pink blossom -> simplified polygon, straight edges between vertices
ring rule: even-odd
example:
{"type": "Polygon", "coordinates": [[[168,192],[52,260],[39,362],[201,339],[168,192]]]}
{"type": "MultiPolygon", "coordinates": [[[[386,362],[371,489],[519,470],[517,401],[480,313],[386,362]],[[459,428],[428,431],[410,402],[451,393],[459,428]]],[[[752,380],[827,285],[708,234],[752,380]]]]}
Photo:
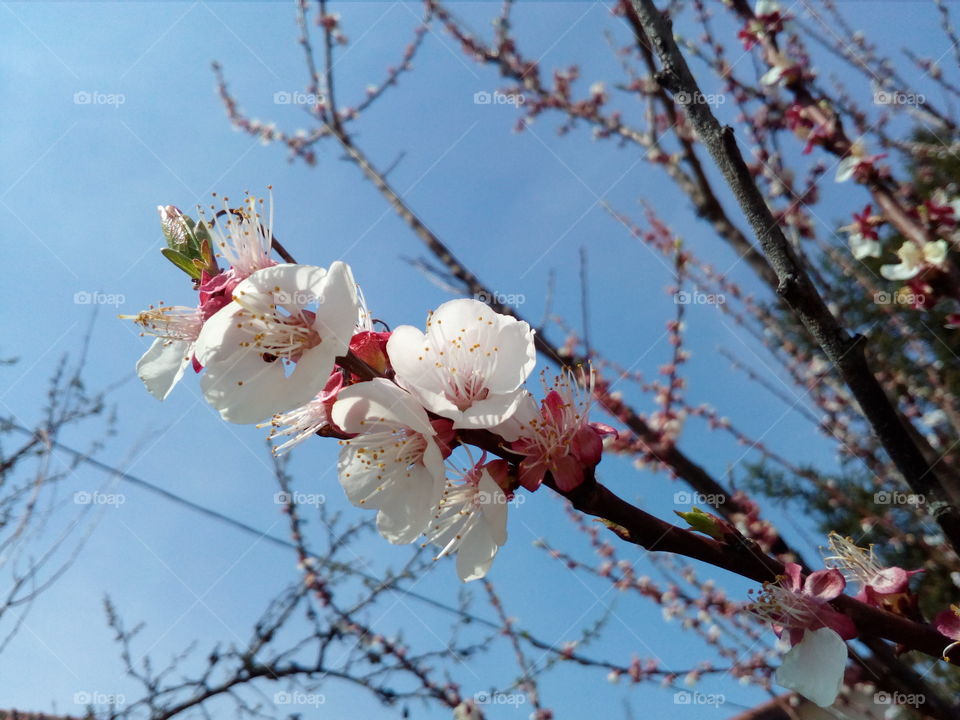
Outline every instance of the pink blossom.
{"type": "Polygon", "coordinates": [[[201,275],[199,287],[199,294],[200,305],[204,322],[232,301],[233,291],[243,278],[231,268],[212,276],[204,270],[201,275]]]}
{"type": "Polygon", "coordinates": [[[855,598],[875,607],[887,609],[895,608],[901,596],[909,593],[909,581],[912,576],[923,571],[922,569],[908,571],[898,567],[884,567],[877,558],[872,545],[867,548],[858,547],[851,539],[832,532],[829,536],[829,549],[832,554],[824,558],[826,566],[842,573],[845,579],[857,582],[861,586],[855,598]]]}
{"type": "Polygon", "coordinates": [[[794,563],[786,563],[785,574],[778,583],[765,583],[764,591],[750,609],[755,614],[771,623],[778,635],[787,629],[792,646],[798,644],[807,630],[815,630],[826,627],[834,631],[846,641],[857,636],[856,627],[850,618],[832,608],[828,603],[843,594],[847,582],[837,569],[815,571],[803,579],[801,567],[794,563]]]}
{"type": "Polygon", "coordinates": [[[960,607],[956,606],[951,606],[950,610],[944,610],[937,615],[934,620],[934,625],[940,633],[954,641],[945,648],[942,654],[945,660],[949,660],[949,653],[955,646],[960,645],[960,607]]]}
{"type": "Polygon", "coordinates": [[[616,431],[607,425],[588,422],[593,390],[593,373],[586,379],[581,376],[579,383],[571,371],[557,378],[542,402],[539,412],[530,412],[529,402],[526,408],[526,419],[519,410],[516,419],[520,423],[519,438],[510,444],[511,450],[525,457],[520,464],[520,485],[531,491],[536,491],[549,471],[559,489],[564,492],[573,490],[585,480],[585,471],[593,469],[600,461],[602,453],[602,440],[605,435],[616,435],[616,431]]]}

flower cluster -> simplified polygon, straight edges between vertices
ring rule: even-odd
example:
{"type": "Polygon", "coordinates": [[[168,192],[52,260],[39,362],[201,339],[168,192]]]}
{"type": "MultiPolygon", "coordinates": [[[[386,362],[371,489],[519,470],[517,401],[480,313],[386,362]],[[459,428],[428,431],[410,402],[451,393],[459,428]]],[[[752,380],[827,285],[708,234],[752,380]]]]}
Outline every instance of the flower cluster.
{"type": "MultiPolygon", "coordinates": [[[[956,327],[960,318],[960,293],[953,278],[954,269],[951,263],[951,249],[960,239],[960,198],[950,198],[940,189],[908,211],[908,217],[925,228],[925,238],[899,239],[899,245],[885,247],[878,230],[889,222],[884,212],[873,212],[873,206],[869,204],[860,213],[853,213],[854,222],[840,229],[847,232],[850,251],[855,259],[882,258],[886,252],[893,251],[898,261],[879,265],[879,273],[884,279],[906,283],[894,296],[917,309],[931,309],[938,305],[947,311],[947,327],[956,327]]],[[[836,180],[840,182],[853,178],[860,182],[876,172],[884,173],[883,169],[877,170],[875,164],[883,155],[868,156],[855,144],[850,154],[839,163],[836,180]]]]}
{"type": "Polygon", "coordinates": [[[167,245],[162,254],[191,277],[199,300],[191,307],[159,305],[130,318],[156,339],[137,364],[138,373],[151,395],[164,400],[191,364],[198,374],[205,399],[229,422],[270,426],[276,452],[284,452],[313,435],[336,438],[340,443],[338,477],[348,500],[357,507],[375,510],[377,531],[392,544],[408,544],[422,536],[438,549],[437,558],[455,553],[458,576],[465,581],[484,577],[507,538],[507,505],[520,487],[534,492],[548,477],[559,491],[568,492],[590,479],[602,455],[603,438],[615,430],[587,419],[593,395],[593,374],[568,372],[545,387],[545,396],[539,404],[524,386],[536,363],[534,332],[527,323],[494,311],[478,300],[460,299],[446,302],[428,315],[425,330],[403,325],[390,332],[377,332],[349,266],[339,261],[325,267],[273,261],[272,213],[265,224],[260,202],[248,196],[240,209],[225,206],[210,220],[193,221],[173,206],[159,208],[167,245]],[[468,445],[483,451],[477,460],[468,445]]]}

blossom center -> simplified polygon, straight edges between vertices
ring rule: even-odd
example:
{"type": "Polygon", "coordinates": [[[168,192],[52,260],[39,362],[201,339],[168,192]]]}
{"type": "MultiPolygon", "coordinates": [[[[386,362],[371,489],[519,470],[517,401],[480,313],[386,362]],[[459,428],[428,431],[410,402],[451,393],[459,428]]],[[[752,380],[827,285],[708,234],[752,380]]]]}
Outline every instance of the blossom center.
{"type": "Polygon", "coordinates": [[[244,331],[249,339],[242,341],[239,346],[246,348],[255,348],[262,353],[264,360],[270,362],[280,359],[295,362],[302,356],[303,352],[321,344],[322,338],[314,326],[315,314],[307,310],[291,313],[284,312],[282,307],[272,303],[265,307],[244,297],[235,296],[234,300],[242,307],[236,314],[236,327],[244,331]]]}

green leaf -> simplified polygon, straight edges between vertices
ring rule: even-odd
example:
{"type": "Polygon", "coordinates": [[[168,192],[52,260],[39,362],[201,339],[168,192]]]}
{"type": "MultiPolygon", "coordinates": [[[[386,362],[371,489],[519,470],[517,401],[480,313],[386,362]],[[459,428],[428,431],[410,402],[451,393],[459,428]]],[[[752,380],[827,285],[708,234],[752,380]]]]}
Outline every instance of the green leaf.
{"type": "Polygon", "coordinates": [[[164,248],[160,250],[163,256],[184,272],[194,279],[200,279],[201,271],[191,258],[171,248],[164,248]]]}
{"type": "Polygon", "coordinates": [[[687,522],[692,530],[703,533],[718,540],[724,539],[724,530],[718,518],[712,514],[706,513],[694,506],[690,512],[673,511],[687,522]]]}

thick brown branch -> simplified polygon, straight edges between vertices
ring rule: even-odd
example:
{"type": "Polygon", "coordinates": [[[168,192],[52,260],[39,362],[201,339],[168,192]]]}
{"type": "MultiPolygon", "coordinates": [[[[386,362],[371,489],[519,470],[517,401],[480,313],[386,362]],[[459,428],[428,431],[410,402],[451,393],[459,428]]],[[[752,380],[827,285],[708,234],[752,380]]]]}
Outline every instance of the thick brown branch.
{"type": "MultiPolygon", "coordinates": [[[[616,532],[621,538],[652,551],[675,553],[711,564],[758,582],[771,582],[784,573],[784,565],[748,543],[727,543],[718,541],[672,525],[626,502],[601,484],[587,482],[571,492],[563,493],[577,510],[614,524],[626,532],[616,532]]],[[[835,607],[851,617],[861,635],[880,637],[938,658],[949,641],[934,628],[882,610],[871,607],[848,596],[841,596],[833,602],[835,607]]]]}

